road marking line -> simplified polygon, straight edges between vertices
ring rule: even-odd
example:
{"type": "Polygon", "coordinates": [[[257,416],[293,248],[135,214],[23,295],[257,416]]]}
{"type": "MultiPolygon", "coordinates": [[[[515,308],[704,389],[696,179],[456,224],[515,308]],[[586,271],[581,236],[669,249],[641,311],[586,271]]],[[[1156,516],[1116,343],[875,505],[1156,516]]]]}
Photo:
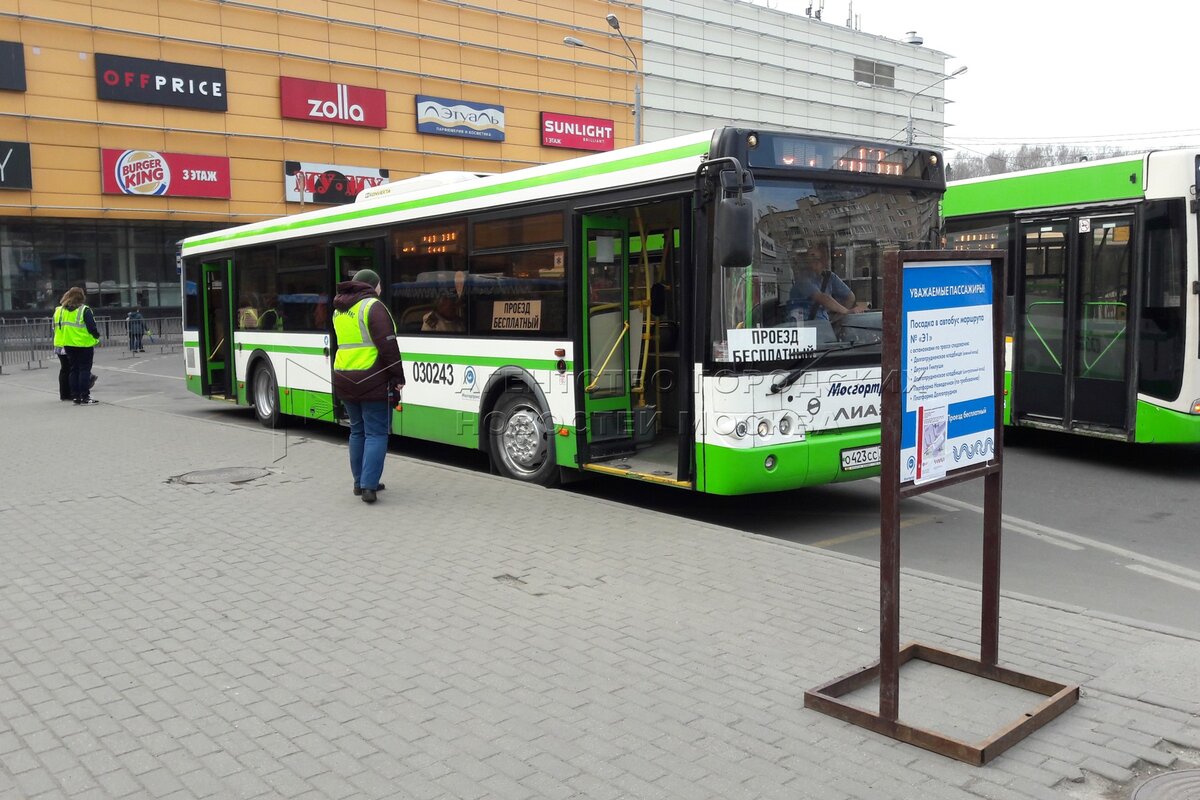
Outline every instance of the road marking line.
{"type": "Polygon", "coordinates": [[[1010,521],[1004,521],[1003,527],[1012,532],[1033,538],[1045,544],[1052,545],[1064,549],[1072,551],[1080,551],[1085,549],[1084,546],[1065,541],[1043,532],[1027,529],[1020,525],[1010,521]]]}
{"type": "MultiPolygon", "coordinates": [[[[1188,580],[1200,582],[1200,571],[1177,565],[1118,546],[1008,515],[1004,514],[1001,519],[1004,525],[1015,532],[1026,535],[1045,537],[1041,540],[1049,543],[1056,538],[1064,541],[1058,543],[1063,546],[1068,542],[1086,548],[1101,550],[1147,566],[1151,568],[1176,575],[1188,580]]],[[[983,508],[973,504],[936,494],[937,500],[983,515],[983,508]]]]}
{"type": "Polygon", "coordinates": [[[1200,592],[1200,582],[1195,582],[1164,573],[1154,569],[1137,564],[1125,565],[1130,570],[1199,592],[1200,592]]]}
{"type": "MultiPolygon", "coordinates": [[[[1032,530],[1022,526],[1019,521],[1005,517],[1002,521],[1003,527],[1013,532],[1034,538],[1043,543],[1069,550],[1076,551],[1086,549],[1082,546],[1058,539],[1044,532],[1032,530]]],[[[927,494],[918,496],[912,499],[946,511],[955,511],[968,510],[982,513],[982,509],[966,504],[958,504],[962,501],[953,501],[949,498],[935,498],[927,494]]]]}
{"type": "MultiPolygon", "coordinates": [[[[880,536],[880,529],[876,527],[855,532],[812,543],[811,546],[822,548],[829,548],[837,545],[868,538],[880,536]]],[[[901,521],[900,527],[904,528],[928,522],[935,519],[935,515],[915,515],[901,521]]]]}
{"type": "Polygon", "coordinates": [[[927,495],[920,495],[912,499],[935,507],[948,512],[955,512],[963,509],[961,509],[948,503],[941,502],[927,495]]]}

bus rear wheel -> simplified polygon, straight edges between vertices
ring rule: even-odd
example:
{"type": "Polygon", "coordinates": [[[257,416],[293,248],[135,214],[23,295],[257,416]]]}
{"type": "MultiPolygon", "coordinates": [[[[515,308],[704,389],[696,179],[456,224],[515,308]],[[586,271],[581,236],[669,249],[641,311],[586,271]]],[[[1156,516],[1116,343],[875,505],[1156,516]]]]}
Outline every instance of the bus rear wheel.
{"type": "Polygon", "coordinates": [[[554,451],[553,426],[548,412],[544,411],[531,393],[521,390],[509,390],[501,396],[489,418],[489,448],[492,464],[499,474],[521,481],[546,486],[557,484],[558,473],[554,451]]]}
{"type": "Polygon", "coordinates": [[[251,382],[252,394],[252,403],[256,417],[263,426],[272,429],[281,427],[282,417],[280,406],[278,386],[272,366],[267,361],[262,361],[255,368],[251,382]]]}

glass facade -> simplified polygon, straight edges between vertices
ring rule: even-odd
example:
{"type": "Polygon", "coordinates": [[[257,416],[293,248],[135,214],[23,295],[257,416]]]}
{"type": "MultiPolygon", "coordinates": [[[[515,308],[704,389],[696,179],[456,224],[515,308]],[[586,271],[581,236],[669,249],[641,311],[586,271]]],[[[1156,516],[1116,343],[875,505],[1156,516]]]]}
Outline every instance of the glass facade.
{"type": "Polygon", "coordinates": [[[153,312],[178,314],[180,305],[180,281],[176,266],[176,243],[182,238],[220,228],[218,223],[36,218],[0,218],[0,314],[7,316],[45,316],[51,314],[61,296],[70,286],[80,286],[86,289],[88,303],[99,312],[104,309],[123,310],[136,306],[153,312]]]}

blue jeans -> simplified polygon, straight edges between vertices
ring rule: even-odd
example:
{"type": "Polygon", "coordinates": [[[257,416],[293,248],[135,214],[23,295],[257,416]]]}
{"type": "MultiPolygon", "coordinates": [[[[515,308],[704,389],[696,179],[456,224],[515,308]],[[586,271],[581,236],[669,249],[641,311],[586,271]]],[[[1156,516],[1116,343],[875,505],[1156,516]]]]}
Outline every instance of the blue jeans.
{"type": "Polygon", "coordinates": [[[391,408],[386,400],[360,402],[343,401],[350,420],[349,454],[352,473],[355,487],[373,490],[377,489],[382,474],[390,429],[391,408]]]}

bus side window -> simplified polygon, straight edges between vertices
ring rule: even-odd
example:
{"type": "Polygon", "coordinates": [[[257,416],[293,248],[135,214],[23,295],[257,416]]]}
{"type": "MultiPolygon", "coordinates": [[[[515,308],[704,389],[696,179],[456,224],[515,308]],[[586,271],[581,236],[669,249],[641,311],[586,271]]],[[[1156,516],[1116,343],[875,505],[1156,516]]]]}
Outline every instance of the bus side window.
{"type": "Polygon", "coordinates": [[[1186,260],[1185,253],[1185,212],[1182,199],[1148,202],[1145,217],[1146,236],[1144,273],[1139,330],[1138,375],[1138,391],[1166,400],[1177,399],[1182,385],[1184,358],[1184,331],[1186,322],[1184,300],[1186,260]]]}
{"type": "Polygon", "coordinates": [[[468,289],[472,332],[488,335],[521,335],[562,336],[566,330],[565,277],[562,267],[555,266],[562,258],[562,248],[544,248],[503,254],[472,256],[471,266],[475,276],[468,289]]]}

